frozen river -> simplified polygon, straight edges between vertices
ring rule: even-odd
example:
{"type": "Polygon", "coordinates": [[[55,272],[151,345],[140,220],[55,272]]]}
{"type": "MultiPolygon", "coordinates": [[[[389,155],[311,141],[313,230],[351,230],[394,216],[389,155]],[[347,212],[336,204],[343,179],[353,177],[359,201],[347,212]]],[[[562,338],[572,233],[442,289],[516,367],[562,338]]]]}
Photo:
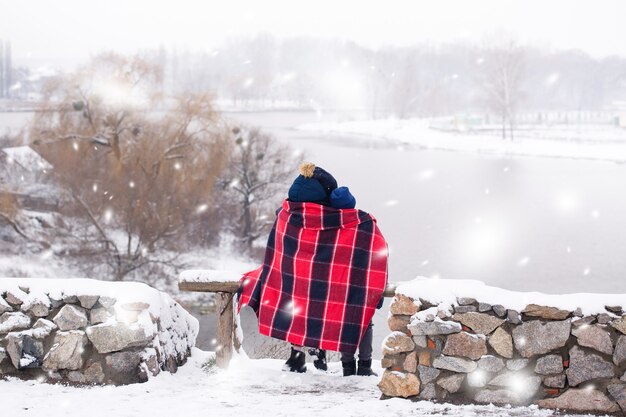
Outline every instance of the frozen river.
{"type": "MultiPolygon", "coordinates": [[[[626,292],[626,166],[607,162],[522,157],[508,158],[457,152],[424,150],[387,141],[355,136],[318,134],[294,130],[296,125],[320,120],[315,113],[286,112],[227,113],[230,118],[241,122],[260,126],[280,140],[304,151],[307,158],[333,173],[341,185],[348,185],[355,195],[359,207],[374,214],[391,247],[390,279],[395,281],[408,280],[418,275],[482,280],[490,284],[510,289],[553,293],[574,292],[626,292]]],[[[322,121],[332,121],[337,115],[322,116],[322,121]]]]}
{"type": "MultiPolygon", "coordinates": [[[[340,184],[349,186],[356,196],[359,207],[374,214],[391,247],[390,274],[393,281],[408,280],[418,275],[451,278],[477,279],[505,288],[553,293],[570,292],[626,292],[626,166],[607,162],[522,157],[510,158],[457,152],[425,150],[387,141],[348,135],[329,135],[294,130],[295,125],[321,120],[315,112],[273,112],[226,113],[226,117],[261,127],[279,139],[305,152],[306,158],[334,173],[340,184]]],[[[29,113],[0,113],[0,136],[10,129],[14,131],[29,119],[29,113]]],[[[333,121],[338,115],[331,113],[322,116],[321,121],[333,121]]]]}
{"type": "MultiPolygon", "coordinates": [[[[296,131],[295,125],[318,121],[316,113],[276,112],[228,113],[227,117],[249,124],[260,126],[277,138],[306,153],[306,158],[331,171],[342,185],[348,185],[356,196],[359,207],[374,214],[390,245],[390,280],[396,281],[408,280],[418,275],[451,278],[478,279],[503,288],[552,293],[577,292],[626,292],[626,166],[612,163],[540,158],[505,158],[457,152],[423,150],[376,139],[345,135],[327,135],[296,131]]],[[[244,308],[242,322],[245,334],[244,347],[250,353],[267,338],[259,337],[253,312],[244,308]]],[[[193,311],[201,323],[202,330],[197,343],[200,348],[212,350],[216,329],[214,315],[205,316],[193,311]]],[[[389,298],[385,308],[376,312],[374,345],[379,346],[387,331],[386,324],[389,298]]],[[[9,127],[16,130],[30,115],[0,113],[0,136],[9,127]]],[[[326,121],[332,121],[333,114],[322,117],[326,121]]],[[[375,357],[380,358],[380,349],[374,348],[375,357]]]]}

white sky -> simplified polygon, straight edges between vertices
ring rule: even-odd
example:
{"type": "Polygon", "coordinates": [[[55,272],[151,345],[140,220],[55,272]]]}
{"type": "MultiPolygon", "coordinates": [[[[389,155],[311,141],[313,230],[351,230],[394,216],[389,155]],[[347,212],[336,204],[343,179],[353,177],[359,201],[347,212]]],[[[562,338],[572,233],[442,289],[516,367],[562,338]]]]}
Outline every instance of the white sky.
{"type": "Polygon", "coordinates": [[[554,48],[578,48],[597,56],[618,54],[626,57],[626,0],[425,0],[317,0],[313,1],[291,0],[174,0],[0,0],[0,39],[12,39],[15,63],[32,65],[46,63],[71,65],[85,60],[92,54],[105,49],[133,52],[139,48],[155,48],[161,44],[194,50],[215,48],[230,36],[251,35],[260,32],[272,34],[279,38],[301,35],[347,39],[373,46],[384,44],[405,45],[418,42],[437,42],[461,39],[479,40],[486,34],[502,31],[512,34],[522,41],[554,48]]]}

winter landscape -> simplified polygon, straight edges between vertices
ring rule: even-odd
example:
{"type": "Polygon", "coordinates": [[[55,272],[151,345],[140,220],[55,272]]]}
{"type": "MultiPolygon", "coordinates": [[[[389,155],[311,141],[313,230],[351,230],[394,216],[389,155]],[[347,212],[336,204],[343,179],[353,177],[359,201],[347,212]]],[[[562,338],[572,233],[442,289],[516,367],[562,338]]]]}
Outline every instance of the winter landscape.
{"type": "Polygon", "coordinates": [[[626,48],[623,44],[625,5],[618,1],[471,0],[311,3],[237,1],[201,3],[193,0],[94,4],[64,0],[0,4],[0,414],[10,416],[73,415],[160,416],[248,415],[295,416],[475,416],[625,415],[626,407],[626,151],[626,48]],[[355,356],[353,374],[344,356],[330,348],[335,337],[343,344],[352,325],[356,325],[360,353],[369,321],[373,330],[371,359],[355,356]],[[379,227],[385,250],[358,246],[363,227],[379,227]],[[327,318],[341,305],[340,336],[323,335],[333,327],[315,314],[324,292],[322,315],[327,318]],[[313,181],[326,193],[324,202],[299,197],[313,181]],[[335,206],[333,191],[344,189],[355,199],[351,206],[335,206]],[[327,370],[319,369],[320,349],[326,349],[327,370]],[[272,273],[281,277],[275,300],[272,273]],[[351,307],[359,307],[359,320],[347,316],[351,307]],[[274,310],[267,325],[268,302],[274,310]]]}

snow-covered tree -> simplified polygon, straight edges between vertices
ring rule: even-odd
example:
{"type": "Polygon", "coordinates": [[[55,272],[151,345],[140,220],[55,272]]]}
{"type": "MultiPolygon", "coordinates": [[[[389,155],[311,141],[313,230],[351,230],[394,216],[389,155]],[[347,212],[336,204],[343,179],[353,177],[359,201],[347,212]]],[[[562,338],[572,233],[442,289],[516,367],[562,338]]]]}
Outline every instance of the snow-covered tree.
{"type": "Polygon", "coordinates": [[[513,40],[494,43],[487,48],[487,56],[483,64],[484,73],[481,78],[481,84],[485,92],[488,107],[501,117],[502,131],[502,139],[506,139],[508,127],[510,139],[514,138],[514,132],[515,114],[518,110],[523,95],[522,88],[524,73],[524,50],[513,40]]]}
{"type": "MultiPolygon", "coordinates": [[[[200,220],[215,211],[216,191],[215,182],[227,165],[230,152],[230,133],[225,131],[208,94],[198,94],[172,98],[162,95],[159,68],[146,59],[108,54],[96,58],[91,65],[67,78],[59,79],[46,91],[45,110],[36,117],[31,127],[30,137],[37,148],[54,166],[53,176],[69,194],[62,209],[65,215],[77,218],[82,226],[75,234],[81,245],[73,252],[82,257],[81,266],[95,267],[99,262],[109,267],[101,273],[120,281],[132,272],[150,265],[176,265],[178,250],[195,223],[195,236],[217,234],[218,229],[200,220]]],[[[98,270],[90,275],[100,275],[98,270]]]]}
{"type": "Polygon", "coordinates": [[[299,160],[298,156],[286,146],[280,144],[270,136],[263,133],[258,129],[242,129],[237,127],[232,130],[235,135],[235,146],[228,175],[225,183],[234,195],[235,205],[238,220],[234,231],[240,238],[246,250],[250,250],[255,240],[267,232],[268,227],[273,223],[273,212],[285,196],[289,180],[296,176],[296,170],[299,160]]]}

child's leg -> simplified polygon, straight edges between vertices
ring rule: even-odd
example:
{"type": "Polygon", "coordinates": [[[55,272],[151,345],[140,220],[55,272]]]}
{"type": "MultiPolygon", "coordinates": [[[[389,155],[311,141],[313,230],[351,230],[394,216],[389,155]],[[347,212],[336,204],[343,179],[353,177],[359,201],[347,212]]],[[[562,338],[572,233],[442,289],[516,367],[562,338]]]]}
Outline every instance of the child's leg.
{"type": "Polygon", "coordinates": [[[374,323],[370,322],[358,347],[359,351],[359,360],[371,360],[372,356],[373,346],[372,347],[373,341],[373,324],[374,323]]]}
{"type": "Polygon", "coordinates": [[[358,364],[357,375],[366,376],[376,376],[377,374],[371,370],[372,361],[372,357],[373,329],[373,324],[374,323],[370,322],[359,345],[359,357],[358,364]]]}

